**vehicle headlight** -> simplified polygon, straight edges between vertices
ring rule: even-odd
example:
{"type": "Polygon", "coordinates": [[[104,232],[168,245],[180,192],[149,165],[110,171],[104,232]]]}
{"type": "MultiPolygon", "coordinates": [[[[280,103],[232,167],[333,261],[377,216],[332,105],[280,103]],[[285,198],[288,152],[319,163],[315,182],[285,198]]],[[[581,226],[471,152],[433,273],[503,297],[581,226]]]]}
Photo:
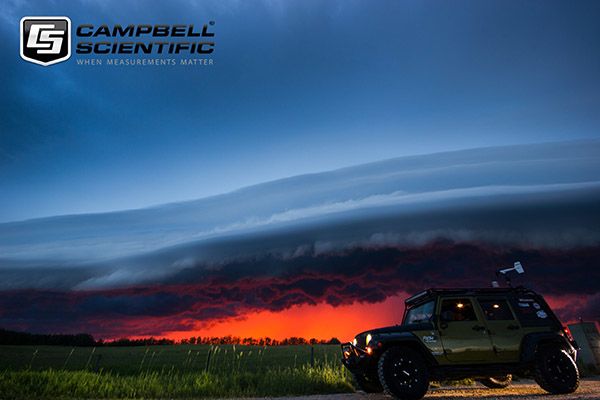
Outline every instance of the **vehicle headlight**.
{"type": "Polygon", "coordinates": [[[357,344],[357,340],[358,339],[354,338],[352,343],[353,343],[354,346],[358,345],[357,344]]]}
{"type": "Polygon", "coordinates": [[[367,334],[366,339],[366,345],[368,346],[371,340],[372,340],[372,336],[371,334],[367,334]]]}

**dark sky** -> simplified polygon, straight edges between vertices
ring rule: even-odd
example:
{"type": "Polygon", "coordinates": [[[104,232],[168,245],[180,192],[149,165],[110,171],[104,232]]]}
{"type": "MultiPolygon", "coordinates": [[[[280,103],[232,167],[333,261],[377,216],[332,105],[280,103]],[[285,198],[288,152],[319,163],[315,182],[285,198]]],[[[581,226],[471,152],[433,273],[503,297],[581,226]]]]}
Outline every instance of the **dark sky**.
{"type": "Polygon", "coordinates": [[[600,3],[592,1],[464,1],[456,2],[434,1],[252,1],[248,2],[192,1],[147,2],[143,1],[14,1],[3,2],[0,49],[2,53],[0,80],[0,221],[12,221],[42,216],[116,210],[202,197],[278,178],[406,155],[475,147],[600,137],[600,51],[600,3]],[[47,68],[25,62],[18,56],[18,21],[24,15],[67,15],[77,24],[152,23],[202,24],[214,19],[216,36],[215,66],[208,68],[78,67],[73,60],[47,68]]]}

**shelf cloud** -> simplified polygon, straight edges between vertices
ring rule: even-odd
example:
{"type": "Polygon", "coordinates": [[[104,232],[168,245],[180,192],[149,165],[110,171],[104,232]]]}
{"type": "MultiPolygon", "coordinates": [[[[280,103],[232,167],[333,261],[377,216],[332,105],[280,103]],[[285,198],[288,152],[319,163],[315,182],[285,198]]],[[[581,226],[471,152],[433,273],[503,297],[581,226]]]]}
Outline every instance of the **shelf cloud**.
{"type": "MultiPolygon", "coordinates": [[[[144,209],[100,214],[72,215],[0,224],[0,326],[40,331],[86,331],[105,336],[159,334],[167,331],[199,329],[212,323],[262,310],[281,311],[297,304],[345,304],[382,301],[391,296],[433,286],[487,286],[494,270],[520,259],[527,271],[524,283],[552,296],[578,296],[597,302],[600,290],[594,283],[600,281],[600,271],[595,266],[600,250],[600,142],[589,141],[486,148],[401,158],[316,174],[299,176],[245,188],[224,195],[144,209]]],[[[563,318],[597,318],[587,306],[564,308],[563,318]]]]}

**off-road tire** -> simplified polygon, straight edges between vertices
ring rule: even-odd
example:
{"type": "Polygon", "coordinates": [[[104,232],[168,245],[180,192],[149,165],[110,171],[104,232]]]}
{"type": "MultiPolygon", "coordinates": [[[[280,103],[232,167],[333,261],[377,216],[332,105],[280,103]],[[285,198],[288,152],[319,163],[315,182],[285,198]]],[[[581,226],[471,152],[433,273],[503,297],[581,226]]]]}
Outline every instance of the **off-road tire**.
{"type": "Polygon", "coordinates": [[[352,373],[354,383],[356,388],[366,393],[379,393],[383,392],[383,388],[380,383],[377,374],[369,375],[358,373],[352,373]]]}
{"type": "Polygon", "coordinates": [[[378,361],[378,372],[379,380],[385,393],[397,399],[406,400],[419,400],[426,394],[429,387],[429,372],[428,367],[423,357],[415,350],[405,347],[396,346],[388,349],[383,353],[378,361]]]}
{"type": "Polygon", "coordinates": [[[579,372],[575,363],[565,350],[558,348],[545,347],[538,350],[536,356],[534,374],[534,379],[539,386],[546,391],[553,394],[563,394],[575,392],[579,385],[579,372]]]}
{"type": "Polygon", "coordinates": [[[483,379],[479,380],[480,383],[487,387],[491,389],[502,389],[508,387],[512,382],[512,375],[511,374],[503,376],[490,377],[483,379]]]}

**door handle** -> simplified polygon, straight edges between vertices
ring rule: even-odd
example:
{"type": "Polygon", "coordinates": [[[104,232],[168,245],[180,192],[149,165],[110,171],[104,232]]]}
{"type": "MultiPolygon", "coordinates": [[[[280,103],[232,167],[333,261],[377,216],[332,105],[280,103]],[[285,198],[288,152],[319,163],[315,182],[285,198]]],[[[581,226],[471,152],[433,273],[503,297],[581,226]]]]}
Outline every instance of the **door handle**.
{"type": "Polygon", "coordinates": [[[517,325],[510,325],[506,327],[508,328],[506,329],[511,330],[517,330],[521,328],[517,325]]]}
{"type": "Polygon", "coordinates": [[[482,331],[486,329],[484,326],[483,326],[476,325],[471,328],[475,331],[482,331]]]}

